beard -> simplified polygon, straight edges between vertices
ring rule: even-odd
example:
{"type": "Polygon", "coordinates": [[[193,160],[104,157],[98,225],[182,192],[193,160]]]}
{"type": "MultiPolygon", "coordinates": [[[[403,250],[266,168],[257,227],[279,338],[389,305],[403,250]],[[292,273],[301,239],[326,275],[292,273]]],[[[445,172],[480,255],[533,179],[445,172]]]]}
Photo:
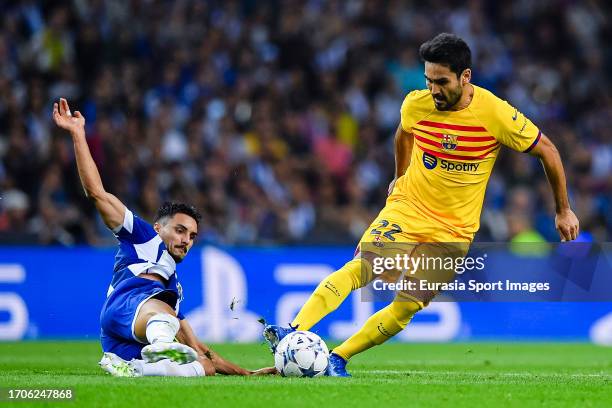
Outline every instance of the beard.
{"type": "Polygon", "coordinates": [[[449,110],[458,103],[462,96],[462,89],[463,88],[459,87],[456,89],[448,92],[448,95],[446,96],[440,93],[433,96],[435,106],[437,110],[442,111],[447,111],[449,110]]]}
{"type": "Polygon", "coordinates": [[[168,251],[168,252],[175,262],[177,264],[181,263],[184,259],[187,253],[185,252],[183,252],[183,250],[179,248],[177,248],[173,251],[168,251]],[[174,252],[178,252],[178,254],[172,253],[174,252]]]}
{"type": "Polygon", "coordinates": [[[173,255],[175,254],[170,254],[173,259],[174,260],[176,264],[178,264],[182,262],[184,258],[179,256],[173,255]]]}

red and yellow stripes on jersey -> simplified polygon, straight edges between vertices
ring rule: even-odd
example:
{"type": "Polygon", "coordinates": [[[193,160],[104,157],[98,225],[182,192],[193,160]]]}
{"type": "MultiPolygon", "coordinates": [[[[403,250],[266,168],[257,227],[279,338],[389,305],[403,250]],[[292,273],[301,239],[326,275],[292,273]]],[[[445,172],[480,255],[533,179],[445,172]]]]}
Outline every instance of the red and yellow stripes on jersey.
{"type": "Polygon", "coordinates": [[[486,128],[479,126],[470,126],[437,122],[425,120],[421,120],[414,125],[413,130],[413,134],[416,142],[420,149],[439,158],[454,160],[476,160],[483,159],[497,150],[500,146],[499,142],[488,132],[486,128]]]}

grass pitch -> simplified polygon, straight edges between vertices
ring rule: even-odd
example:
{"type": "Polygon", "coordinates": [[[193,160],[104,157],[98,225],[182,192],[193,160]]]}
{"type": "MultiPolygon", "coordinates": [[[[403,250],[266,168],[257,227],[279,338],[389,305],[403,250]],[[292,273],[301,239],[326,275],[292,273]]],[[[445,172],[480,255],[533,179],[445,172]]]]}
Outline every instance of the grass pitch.
{"type": "MultiPolygon", "coordinates": [[[[375,408],[413,406],[419,407],[504,406],[599,407],[612,406],[612,350],[588,344],[503,343],[404,344],[394,343],[384,345],[354,358],[348,366],[354,377],[350,379],[325,378],[305,379],[274,377],[140,378],[111,378],[96,365],[102,353],[97,342],[24,342],[20,343],[0,343],[0,388],[73,388],[75,398],[71,401],[0,402],[0,406],[109,407],[256,407],[261,408],[282,407],[364,407],[375,408]]],[[[273,364],[273,359],[264,345],[235,345],[225,344],[212,347],[223,355],[249,368],[256,368],[273,364]]]]}

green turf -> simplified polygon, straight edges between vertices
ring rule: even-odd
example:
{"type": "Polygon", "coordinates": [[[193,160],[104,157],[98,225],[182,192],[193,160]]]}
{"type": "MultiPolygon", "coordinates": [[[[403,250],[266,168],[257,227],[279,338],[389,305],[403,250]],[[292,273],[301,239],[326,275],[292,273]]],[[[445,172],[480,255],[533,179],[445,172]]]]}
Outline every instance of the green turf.
{"type": "MultiPolygon", "coordinates": [[[[96,364],[101,354],[98,344],[91,342],[24,342],[20,343],[0,343],[0,386],[20,388],[73,388],[75,395],[74,402],[39,402],[13,403],[0,402],[0,406],[41,406],[160,407],[287,407],[350,407],[391,408],[409,406],[454,407],[527,406],[612,407],[612,350],[588,344],[503,343],[405,344],[387,344],[354,358],[349,367],[355,378],[292,379],[277,377],[151,378],[113,378],[103,373],[96,364]]],[[[213,347],[223,355],[250,368],[272,365],[272,358],[263,345],[252,345],[220,345],[213,347]]]]}

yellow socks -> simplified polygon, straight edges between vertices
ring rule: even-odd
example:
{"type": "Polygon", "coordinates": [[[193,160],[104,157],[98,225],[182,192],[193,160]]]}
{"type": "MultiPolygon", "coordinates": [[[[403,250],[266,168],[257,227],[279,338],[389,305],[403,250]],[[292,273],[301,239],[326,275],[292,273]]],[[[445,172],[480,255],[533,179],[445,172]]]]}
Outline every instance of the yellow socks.
{"type": "Polygon", "coordinates": [[[340,269],[330,275],[321,282],[299,312],[291,324],[293,328],[297,326],[299,330],[308,330],[328,314],[338,308],[340,304],[344,301],[351,291],[361,287],[368,283],[371,275],[371,268],[368,263],[363,274],[361,268],[362,262],[368,262],[360,258],[356,258],[348,262],[340,269]]]}
{"type": "Polygon", "coordinates": [[[396,300],[370,317],[360,330],[339,346],[332,351],[346,360],[357,354],[374,346],[382,344],[405,328],[412,318],[413,315],[421,308],[416,302],[396,300]]]}
{"type": "MultiPolygon", "coordinates": [[[[341,304],[352,291],[366,285],[372,278],[371,264],[367,263],[362,272],[362,262],[368,262],[361,257],[350,261],[337,271],[333,273],[321,282],[296,316],[291,325],[301,330],[308,330],[328,314],[338,308],[341,304]]],[[[416,312],[423,307],[417,303],[410,301],[400,301],[396,300],[376,313],[368,319],[361,329],[342,344],[333,350],[337,354],[347,360],[353,356],[376,345],[382,344],[405,328],[416,312]]]]}

